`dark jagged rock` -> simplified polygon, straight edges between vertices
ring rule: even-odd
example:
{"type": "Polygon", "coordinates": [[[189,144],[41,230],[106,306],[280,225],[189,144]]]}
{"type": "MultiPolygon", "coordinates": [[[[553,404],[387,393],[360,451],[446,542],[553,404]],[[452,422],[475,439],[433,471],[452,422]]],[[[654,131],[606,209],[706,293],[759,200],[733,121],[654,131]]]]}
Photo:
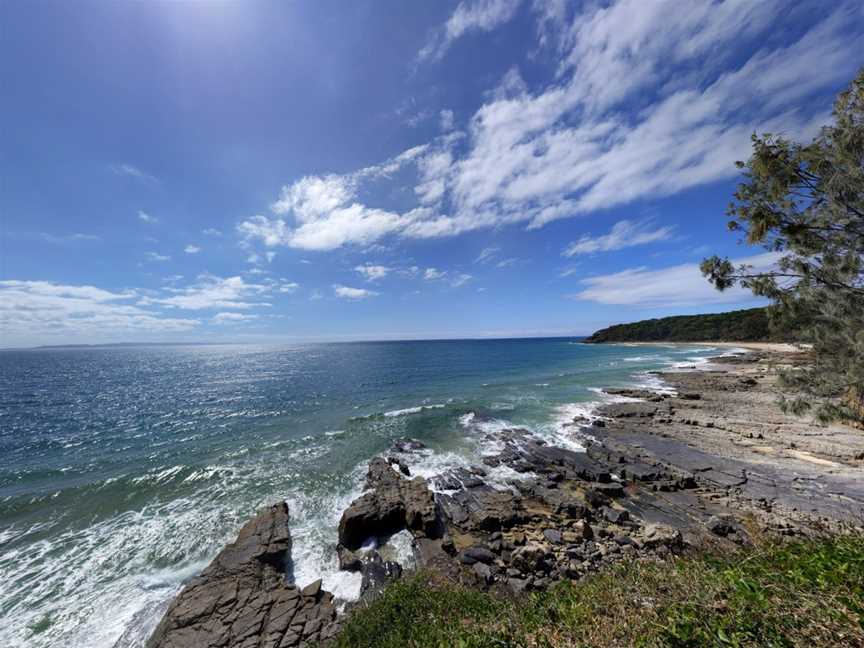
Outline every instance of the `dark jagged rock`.
{"type": "Polygon", "coordinates": [[[436,502],[424,479],[420,477],[408,480],[394,470],[384,458],[377,457],[370,462],[366,483],[370,490],[353,502],[343,514],[339,524],[339,545],[356,551],[368,538],[383,538],[407,528],[415,534],[440,538],[443,532],[436,502]]]}
{"type": "Polygon", "coordinates": [[[718,536],[725,537],[737,531],[738,525],[729,519],[718,516],[713,516],[706,522],[706,528],[712,533],[718,536]]]}
{"type": "Polygon", "coordinates": [[[394,451],[406,453],[409,452],[414,452],[425,449],[427,446],[419,440],[407,438],[402,438],[394,441],[391,446],[394,451]]]}
{"type": "Polygon", "coordinates": [[[397,457],[389,456],[391,457],[387,457],[387,462],[391,465],[398,469],[402,474],[406,476],[410,476],[410,470],[407,464],[401,459],[397,457]]]}
{"type": "Polygon", "coordinates": [[[360,594],[361,598],[368,601],[377,597],[389,583],[399,578],[403,570],[397,562],[384,560],[377,551],[372,551],[363,561],[362,570],[362,580],[360,594]]]}
{"type": "Polygon", "coordinates": [[[629,398],[635,398],[646,401],[653,402],[659,402],[669,398],[668,394],[661,393],[644,389],[622,388],[608,388],[603,391],[610,395],[623,396],[629,398]]]}
{"type": "Polygon", "coordinates": [[[170,605],[147,643],[147,648],[276,648],[308,645],[331,637],[336,629],[336,611],[331,594],[322,590],[320,580],[302,589],[286,581],[286,566],[290,560],[291,538],[288,525],[289,515],[287,504],[281,503],[263,510],[241,529],[236,540],[224,548],[203,572],[189,582],[170,605]]]}

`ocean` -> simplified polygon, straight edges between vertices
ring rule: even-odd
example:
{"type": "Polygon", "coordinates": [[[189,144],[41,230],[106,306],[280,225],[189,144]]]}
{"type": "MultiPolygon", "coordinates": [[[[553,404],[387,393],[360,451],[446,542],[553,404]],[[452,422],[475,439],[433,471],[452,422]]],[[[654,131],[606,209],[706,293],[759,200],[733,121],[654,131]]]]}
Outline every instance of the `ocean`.
{"type": "MultiPolygon", "coordinates": [[[[336,527],[342,511],[359,493],[368,460],[402,436],[420,439],[429,449],[408,459],[413,473],[430,477],[448,466],[476,465],[490,449],[486,432],[521,425],[551,443],[581,449],[580,428],[567,424],[608,400],[599,387],[660,384],[648,371],[698,363],[718,351],[709,347],[586,345],[573,338],[352,343],[283,346],[159,346],[9,350],[0,354],[0,646],[78,647],[142,646],[165,606],[186,579],[204,567],[258,507],[285,498],[291,509],[296,581],[302,585],[322,576],[326,588],[345,600],[357,596],[359,577],[338,572],[335,553],[336,527]]],[[[502,467],[488,477],[503,489],[512,476],[502,467]]]]}

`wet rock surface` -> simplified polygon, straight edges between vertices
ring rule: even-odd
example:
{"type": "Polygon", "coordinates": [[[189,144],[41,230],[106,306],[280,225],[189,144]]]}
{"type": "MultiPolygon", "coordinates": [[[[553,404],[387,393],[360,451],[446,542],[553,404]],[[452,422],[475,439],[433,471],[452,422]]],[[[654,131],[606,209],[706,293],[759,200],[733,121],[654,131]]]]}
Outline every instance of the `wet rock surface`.
{"type": "MultiPolygon", "coordinates": [[[[489,446],[499,449],[482,460],[485,465],[453,469],[428,480],[410,475],[404,456],[425,449],[421,442],[400,438],[385,456],[370,461],[365,492],[346,509],[339,524],[338,552],[341,569],[362,573],[362,599],[371,599],[409,567],[385,558],[379,550],[394,533],[409,532],[416,564],[456,581],[510,596],[547,588],[558,580],[573,580],[621,560],[661,560],[692,547],[722,548],[750,542],[748,529],[798,535],[835,524],[861,524],[864,519],[864,442],[859,433],[843,428],[824,428],[779,414],[770,363],[797,361],[772,354],[756,353],[719,359],[709,370],[663,374],[666,385],[661,393],[642,389],[609,389],[609,394],[639,401],[615,402],[599,410],[599,418],[574,420],[572,431],[585,444],[585,452],[550,446],[527,430],[516,428],[489,433],[489,446]],[[489,468],[510,468],[515,477],[503,485],[488,478],[489,468]]],[[[203,574],[189,584],[171,606],[148,646],[293,646],[330,637],[337,627],[332,597],[317,585],[301,590],[285,581],[284,559],[291,552],[286,510],[275,507],[244,527],[236,543],[226,548],[203,574]]]]}
{"type": "Polygon", "coordinates": [[[312,645],[333,636],[337,629],[336,611],[331,594],[321,589],[321,580],[301,588],[288,582],[287,567],[290,563],[291,539],[287,504],[281,503],[263,510],[241,529],[235,542],[226,546],[204,571],[188,583],[170,605],[147,644],[148,648],[282,648],[312,645]]]}
{"type": "MultiPolygon", "coordinates": [[[[486,467],[509,467],[517,476],[505,488],[487,483],[484,467],[454,469],[416,486],[394,471],[378,483],[404,503],[411,488],[419,489],[414,498],[427,502],[425,524],[412,527],[400,520],[399,528],[408,528],[424,545],[419,562],[466,583],[516,593],[544,588],[561,579],[575,579],[619,560],[659,560],[693,546],[719,547],[750,542],[744,521],[761,528],[786,533],[806,533],[815,526],[864,520],[864,481],[853,484],[852,476],[863,476],[853,462],[837,472],[820,465],[792,464],[731,452],[727,434],[738,414],[728,406],[735,401],[748,426],[758,426],[779,415],[761,365],[771,354],[756,353],[719,359],[713,370],[663,374],[668,384],[659,392],[643,389],[609,389],[608,394],[633,400],[609,404],[598,412],[601,418],[574,420],[573,433],[584,439],[584,453],[552,446],[523,429],[516,428],[495,432],[487,441],[501,450],[484,458],[486,467]],[[437,530],[432,534],[422,532],[424,525],[437,530]]],[[[348,509],[366,507],[365,495],[348,509]]],[[[378,533],[374,524],[363,527],[368,535],[378,533]]],[[[783,421],[802,428],[800,419],[783,421]]]]}

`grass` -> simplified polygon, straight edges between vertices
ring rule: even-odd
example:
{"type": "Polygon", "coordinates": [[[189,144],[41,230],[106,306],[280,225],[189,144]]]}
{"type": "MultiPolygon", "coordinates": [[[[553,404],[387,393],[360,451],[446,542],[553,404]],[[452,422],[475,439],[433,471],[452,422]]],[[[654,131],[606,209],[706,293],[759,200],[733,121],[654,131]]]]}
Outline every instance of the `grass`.
{"type": "Polygon", "coordinates": [[[731,647],[864,646],[864,538],[850,536],[819,540],[771,543],[726,557],[706,555],[677,558],[664,563],[630,562],[574,583],[563,583],[550,590],[513,600],[439,581],[429,574],[419,574],[391,585],[377,601],[356,610],[347,620],[335,644],[341,648],[379,647],[384,648],[452,648],[677,647],[714,646],[731,647]]]}

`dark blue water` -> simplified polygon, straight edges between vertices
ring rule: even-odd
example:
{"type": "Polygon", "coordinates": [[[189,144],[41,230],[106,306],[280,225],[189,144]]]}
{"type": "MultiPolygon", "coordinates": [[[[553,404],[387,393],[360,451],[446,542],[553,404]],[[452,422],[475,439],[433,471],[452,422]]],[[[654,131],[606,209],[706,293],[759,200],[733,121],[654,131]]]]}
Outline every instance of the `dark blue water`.
{"type": "MultiPolygon", "coordinates": [[[[564,425],[602,400],[595,388],[648,380],[644,372],[709,354],[705,348],[591,346],[564,339],[359,343],[285,347],[217,346],[56,349],[0,352],[0,646],[84,646],[139,645],[183,580],[205,565],[259,505],[286,498],[292,510],[297,582],[302,584],[323,575],[326,586],[347,599],[357,592],[356,577],[337,572],[334,551],[336,522],[344,506],[357,495],[367,461],[402,435],[422,439],[432,450],[413,460],[412,471],[431,476],[446,466],[475,463],[484,452],[483,433],[496,426],[523,425],[552,442],[579,448],[578,430],[564,425]]],[[[496,477],[502,485],[510,476],[504,471],[496,477]]]]}

